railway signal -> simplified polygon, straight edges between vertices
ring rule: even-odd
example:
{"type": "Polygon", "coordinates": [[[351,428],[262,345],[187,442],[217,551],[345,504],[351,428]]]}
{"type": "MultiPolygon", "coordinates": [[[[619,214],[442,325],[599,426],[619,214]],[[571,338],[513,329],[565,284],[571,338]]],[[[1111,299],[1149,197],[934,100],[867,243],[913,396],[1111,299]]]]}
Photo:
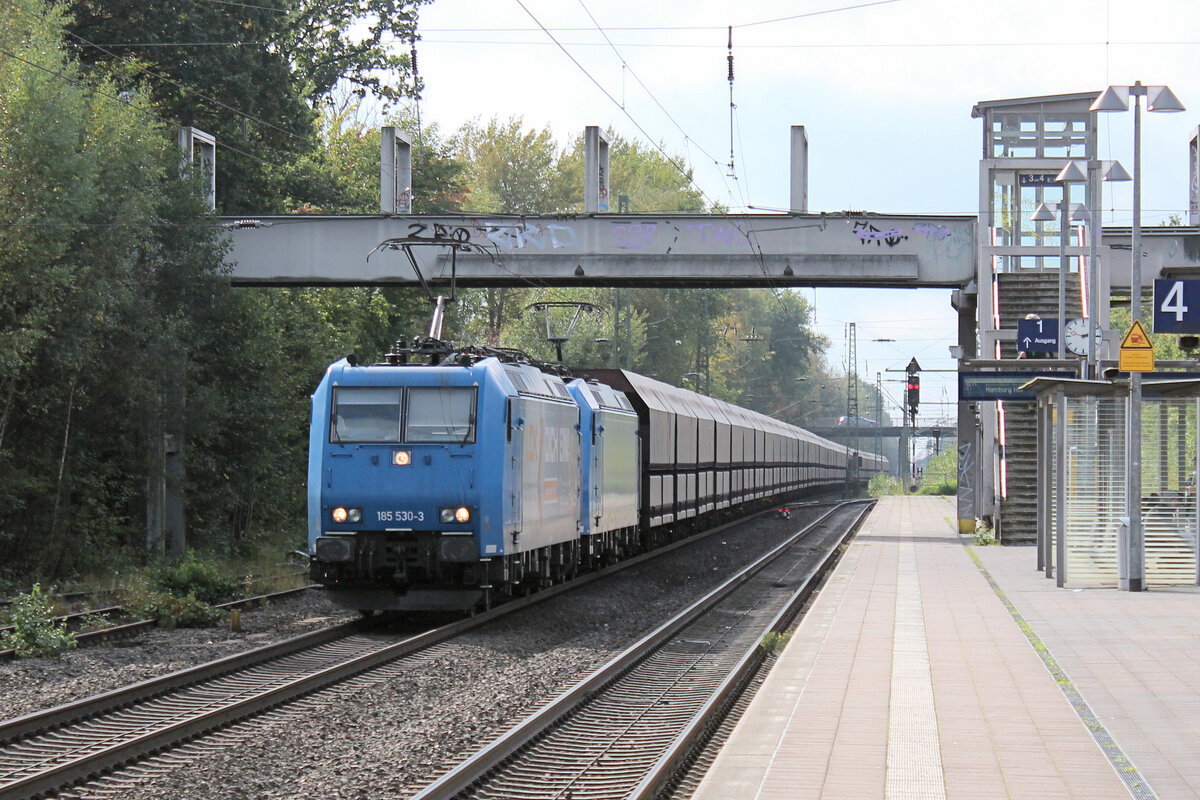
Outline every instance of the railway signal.
{"type": "Polygon", "coordinates": [[[920,397],[920,375],[919,377],[920,366],[914,357],[910,362],[906,369],[907,376],[906,405],[909,413],[915,425],[920,397]]]}

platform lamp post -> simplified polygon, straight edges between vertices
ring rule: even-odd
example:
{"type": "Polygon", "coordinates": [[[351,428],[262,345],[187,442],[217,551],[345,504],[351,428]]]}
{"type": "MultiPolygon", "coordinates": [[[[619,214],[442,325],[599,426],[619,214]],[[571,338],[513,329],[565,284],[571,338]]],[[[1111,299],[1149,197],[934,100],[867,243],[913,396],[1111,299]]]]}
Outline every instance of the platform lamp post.
{"type": "MultiPolygon", "coordinates": [[[[1131,323],[1140,322],[1142,293],[1141,261],[1142,257],[1141,232],[1141,108],[1140,97],[1145,96],[1147,112],[1178,112],[1186,110],[1167,86],[1145,86],[1139,81],[1130,86],[1109,86],[1091,105],[1090,110],[1100,112],[1127,111],[1132,98],[1134,114],[1133,199],[1131,279],[1131,323]]],[[[1127,455],[1128,482],[1127,509],[1129,520],[1126,560],[1126,575],[1119,580],[1120,588],[1137,593],[1144,589],[1144,536],[1141,515],[1142,473],[1141,445],[1142,375],[1140,371],[1131,371],[1130,388],[1127,455]]]]}
{"type": "Polygon", "coordinates": [[[1066,277],[1068,266],[1066,251],[1069,240],[1070,222],[1087,219],[1087,213],[1082,204],[1070,204],[1069,199],[1069,183],[1086,181],[1086,175],[1074,162],[1070,162],[1060,173],[1057,180],[1061,182],[1063,187],[1063,196],[1061,202],[1054,204],[1040,203],[1030,219],[1034,221],[1046,222],[1055,220],[1055,209],[1059,210],[1060,228],[1057,323],[1058,328],[1056,357],[1061,360],[1065,358],[1065,311],[1066,277]]]}
{"type": "MultiPolygon", "coordinates": [[[[1096,343],[1098,323],[1097,300],[1099,296],[1098,243],[1101,229],[1099,188],[1102,182],[1128,181],[1133,179],[1118,161],[1089,159],[1087,163],[1087,173],[1076,161],[1069,162],[1056,176],[1055,181],[1062,184],[1088,182],[1089,203],[1086,207],[1072,206],[1072,221],[1085,221],[1088,226],[1088,251],[1087,294],[1089,298],[1087,367],[1083,377],[1094,378],[1097,374],[1097,360],[1096,343]]],[[[1035,221],[1052,221],[1054,205],[1042,203],[1031,218],[1035,221]]],[[[1064,259],[1066,242],[1061,242],[1060,260],[1064,259]]],[[[1065,303],[1065,279],[1062,288],[1065,303]]],[[[1081,273],[1081,281],[1086,278],[1081,273]]]]}

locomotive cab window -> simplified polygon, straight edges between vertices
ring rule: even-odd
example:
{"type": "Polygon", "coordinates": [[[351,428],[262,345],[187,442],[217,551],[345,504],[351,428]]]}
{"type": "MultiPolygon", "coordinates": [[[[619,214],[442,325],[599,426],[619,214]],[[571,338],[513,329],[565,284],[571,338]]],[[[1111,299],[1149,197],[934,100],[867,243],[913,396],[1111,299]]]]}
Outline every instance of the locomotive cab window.
{"type": "Polygon", "coordinates": [[[405,429],[405,441],[413,443],[472,443],[475,439],[475,412],[476,392],[473,387],[411,387],[409,391],[407,419],[405,429]]]}
{"type": "Polygon", "coordinates": [[[401,390],[397,388],[360,388],[342,387],[334,390],[330,438],[331,443],[385,442],[390,443],[399,442],[401,411],[401,390]]]}

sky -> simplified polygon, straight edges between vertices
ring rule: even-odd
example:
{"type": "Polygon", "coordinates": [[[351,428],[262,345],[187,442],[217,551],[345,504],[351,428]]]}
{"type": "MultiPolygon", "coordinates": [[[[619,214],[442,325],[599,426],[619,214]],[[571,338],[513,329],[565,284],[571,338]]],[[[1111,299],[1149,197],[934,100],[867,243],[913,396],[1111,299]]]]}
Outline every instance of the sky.
{"type": "MultiPolygon", "coordinates": [[[[1096,91],[1113,84],[1167,84],[1189,110],[1183,113],[1142,115],[1142,224],[1157,225],[1174,213],[1187,217],[1188,139],[1200,121],[1200,6],[1197,0],[1012,0],[996,4],[967,0],[756,0],[740,3],[670,0],[435,0],[420,10],[418,60],[423,89],[421,117],[449,133],[468,120],[520,117],[528,130],[549,127],[564,146],[590,124],[613,129],[623,137],[656,143],[693,166],[700,191],[737,212],[787,209],[790,126],[804,124],[809,140],[809,211],[977,215],[980,154],[983,124],[970,113],[980,101],[1096,91]],[[727,59],[731,24],[734,62],[732,121],[727,59]]],[[[954,420],[956,320],[948,290],[801,289],[815,306],[817,327],[832,340],[828,361],[839,371],[846,366],[846,324],[856,323],[859,377],[872,382],[881,373],[885,394],[902,399],[901,370],[914,356],[923,368],[921,422],[954,420]]],[[[1118,159],[1132,172],[1132,114],[1100,115],[1100,157],[1118,159]]],[[[1105,224],[1128,225],[1133,215],[1129,183],[1104,194],[1105,224]]]]}

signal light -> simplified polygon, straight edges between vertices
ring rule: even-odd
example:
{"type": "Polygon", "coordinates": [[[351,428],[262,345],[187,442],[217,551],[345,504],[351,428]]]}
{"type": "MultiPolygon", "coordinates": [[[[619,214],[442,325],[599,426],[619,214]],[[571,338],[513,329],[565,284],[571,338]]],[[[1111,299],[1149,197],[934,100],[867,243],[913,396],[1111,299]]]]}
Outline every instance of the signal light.
{"type": "Polygon", "coordinates": [[[909,374],[907,380],[907,389],[906,404],[911,415],[915,417],[917,413],[920,396],[920,377],[916,374],[909,374]]]}

